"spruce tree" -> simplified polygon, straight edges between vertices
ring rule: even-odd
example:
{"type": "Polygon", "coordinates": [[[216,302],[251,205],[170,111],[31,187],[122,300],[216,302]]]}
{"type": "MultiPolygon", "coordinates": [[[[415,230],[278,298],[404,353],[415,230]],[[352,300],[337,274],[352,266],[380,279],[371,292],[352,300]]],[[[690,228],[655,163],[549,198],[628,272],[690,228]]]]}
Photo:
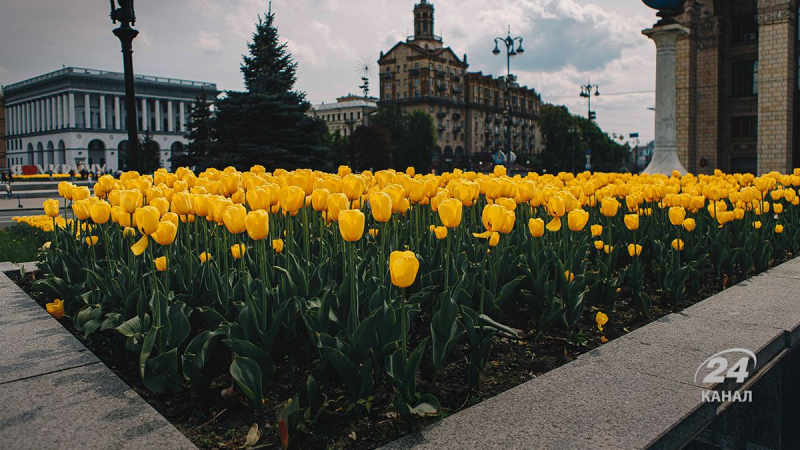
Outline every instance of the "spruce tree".
{"type": "Polygon", "coordinates": [[[195,106],[191,112],[184,136],[188,141],[186,148],[186,152],[182,155],[175,156],[172,161],[173,168],[183,166],[194,167],[201,170],[215,165],[219,165],[222,161],[215,160],[215,155],[212,151],[213,145],[213,140],[211,103],[209,100],[208,93],[203,89],[198,95],[195,100],[195,106]]]}
{"type": "Polygon", "coordinates": [[[218,158],[242,170],[247,170],[251,165],[260,164],[271,170],[278,168],[291,169],[302,167],[316,169],[330,169],[329,152],[324,139],[327,129],[323,121],[306,115],[310,108],[303,92],[294,90],[297,64],[293,61],[285,43],[281,43],[277,29],[274,24],[275,16],[271,9],[262,20],[260,15],[252,41],[248,44],[249,54],[244,56],[241,68],[246,88],[245,92],[227,92],[226,97],[218,101],[212,134],[215,142],[213,147],[218,158]]]}
{"type": "Polygon", "coordinates": [[[140,173],[149,174],[154,172],[161,167],[160,152],[160,148],[158,144],[154,139],[150,131],[146,130],[144,134],[140,139],[139,152],[140,150],[140,173]]]}

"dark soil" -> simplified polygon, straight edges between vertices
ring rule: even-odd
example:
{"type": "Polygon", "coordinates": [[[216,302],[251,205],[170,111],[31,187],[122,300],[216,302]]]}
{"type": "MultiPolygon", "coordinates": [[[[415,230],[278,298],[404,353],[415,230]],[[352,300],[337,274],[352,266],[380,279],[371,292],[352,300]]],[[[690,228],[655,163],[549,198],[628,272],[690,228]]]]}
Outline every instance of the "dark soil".
{"type": "MultiPolygon", "coordinates": [[[[569,344],[565,333],[554,328],[536,342],[501,336],[495,338],[490,362],[482,373],[480,387],[475,393],[468,390],[468,348],[463,341],[456,348],[450,364],[439,374],[435,389],[431,382],[431,363],[429,357],[421,363],[418,385],[419,392],[433,393],[442,405],[441,417],[407,423],[396,414],[391,404],[393,391],[377,381],[368,412],[362,404],[358,412],[348,412],[341,391],[326,392],[331,403],[311,430],[291,437],[291,448],[342,448],[359,449],[374,448],[532,379],[571,361],[580,355],[601,345],[603,337],[612,340],[663,316],[707,298],[725,286],[715,284],[716,276],[710,272],[701,277],[706,281],[698,292],[687,289],[684,301],[674,309],[652,280],[645,283],[645,291],[651,294],[653,305],[650,319],[642,317],[636,305],[623,295],[601,334],[594,321],[595,311],[587,309],[578,328],[584,345],[569,344]]],[[[231,401],[222,398],[221,391],[231,386],[231,377],[227,373],[226,361],[220,361],[220,370],[208,390],[201,392],[185,389],[177,394],[155,394],[147,390],[140,381],[133,359],[128,354],[127,361],[109,351],[111,346],[98,339],[87,340],[73,328],[70,320],[61,320],[62,325],[74,334],[136,392],[199,447],[203,449],[241,448],[252,424],[258,424],[262,437],[255,448],[280,448],[281,441],[274,413],[279,406],[299,393],[302,406],[305,402],[306,378],[313,361],[292,365],[288,360],[276,361],[278,368],[272,383],[264,389],[269,397],[265,406],[266,416],[260,417],[240,399],[231,401]]],[[[518,329],[530,330],[533,322],[524,305],[513,305],[503,320],[505,324],[518,329]]],[[[31,273],[22,278],[16,275],[11,278],[42,306],[49,301],[42,293],[32,291],[31,284],[40,273],[31,273]]],[[[418,342],[424,330],[412,330],[412,343],[418,342]]],[[[325,374],[315,374],[322,385],[325,374]]]]}

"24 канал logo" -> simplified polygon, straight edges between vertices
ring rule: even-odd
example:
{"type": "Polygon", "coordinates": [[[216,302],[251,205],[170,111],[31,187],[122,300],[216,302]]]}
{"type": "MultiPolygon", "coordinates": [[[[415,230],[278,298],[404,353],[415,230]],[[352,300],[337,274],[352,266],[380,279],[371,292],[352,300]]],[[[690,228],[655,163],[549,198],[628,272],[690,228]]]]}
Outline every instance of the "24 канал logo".
{"type": "MultiPolygon", "coordinates": [[[[727,379],[733,380],[738,384],[743,384],[757,364],[757,357],[751,350],[740,348],[734,348],[722,351],[710,357],[699,366],[695,373],[694,379],[695,383],[701,382],[705,384],[722,384],[727,379]]],[[[721,391],[717,390],[704,390],[701,395],[704,402],[752,402],[752,391],[748,390],[721,391]]]]}

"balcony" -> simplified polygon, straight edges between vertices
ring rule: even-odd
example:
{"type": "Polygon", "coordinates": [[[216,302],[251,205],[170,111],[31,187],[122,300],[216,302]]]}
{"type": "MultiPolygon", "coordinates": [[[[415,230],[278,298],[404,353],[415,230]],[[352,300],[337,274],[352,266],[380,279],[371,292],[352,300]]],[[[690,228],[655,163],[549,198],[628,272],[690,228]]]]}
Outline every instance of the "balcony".
{"type": "Polygon", "coordinates": [[[437,128],[438,131],[446,131],[446,129],[447,129],[445,125],[438,125],[437,128]]]}
{"type": "Polygon", "coordinates": [[[456,113],[453,114],[453,119],[456,120],[462,119],[460,118],[462,117],[461,113],[456,112],[456,113]]]}
{"type": "Polygon", "coordinates": [[[462,131],[462,127],[460,126],[456,126],[453,128],[453,132],[456,133],[458,133],[462,131]]]}
{"type": "Polygon", "coordinates": [[[447,113],[443,111],[439,111],[437,114],[437,117],[441,119],[446,117],[447,113]]]}
{"type": "Polygon", "coordinates": [[[458,93],[463,93],[463,88],[460,86],[454,86],[453,88],[453,92],[458,93]]]}
{"type": "Polygon", "coordinates": [[[438,35],[431,35],[423,37],[417,38],[413,35],[409,36],[407,36],[407,42],[414,42],[418,40],[431,40],[439,42],[443,41],[442,37],[438,35]]]}
{"type": "Polygon", "coordinates": [[[409,71],[410,75],[413,76],[419,76],[420,74],[420,69],[414,68],[410,70],[409,71]]]}

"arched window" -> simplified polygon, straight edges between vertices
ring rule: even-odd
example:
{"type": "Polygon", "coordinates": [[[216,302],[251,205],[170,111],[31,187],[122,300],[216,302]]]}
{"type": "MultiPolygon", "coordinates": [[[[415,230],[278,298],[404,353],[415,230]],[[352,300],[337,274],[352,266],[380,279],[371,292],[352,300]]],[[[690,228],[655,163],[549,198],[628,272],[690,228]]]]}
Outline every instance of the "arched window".
{"type": "Polygon", "coordinates": [[[66,164],[66,149],[64,140],[59,140],[57,147],[56,160],[56,164],[66,164]]]}
{"type": "Polygon", "coordinates": [[[103,141],[96,139],[90,141],[88,145],[88,163],[89,167],[87,169],[91,170],[91,166],[95,165],[99,165],[101,166],[105,165],[105,151],[106,147],[103,141]]]}
{"type": "Polygon", "coordinates": [[[118,151],[118,169],[124,171],[128,170],[129,164],[129,144],[128,140],[123,140],[119,142],[117,149],[118,151]]]}

